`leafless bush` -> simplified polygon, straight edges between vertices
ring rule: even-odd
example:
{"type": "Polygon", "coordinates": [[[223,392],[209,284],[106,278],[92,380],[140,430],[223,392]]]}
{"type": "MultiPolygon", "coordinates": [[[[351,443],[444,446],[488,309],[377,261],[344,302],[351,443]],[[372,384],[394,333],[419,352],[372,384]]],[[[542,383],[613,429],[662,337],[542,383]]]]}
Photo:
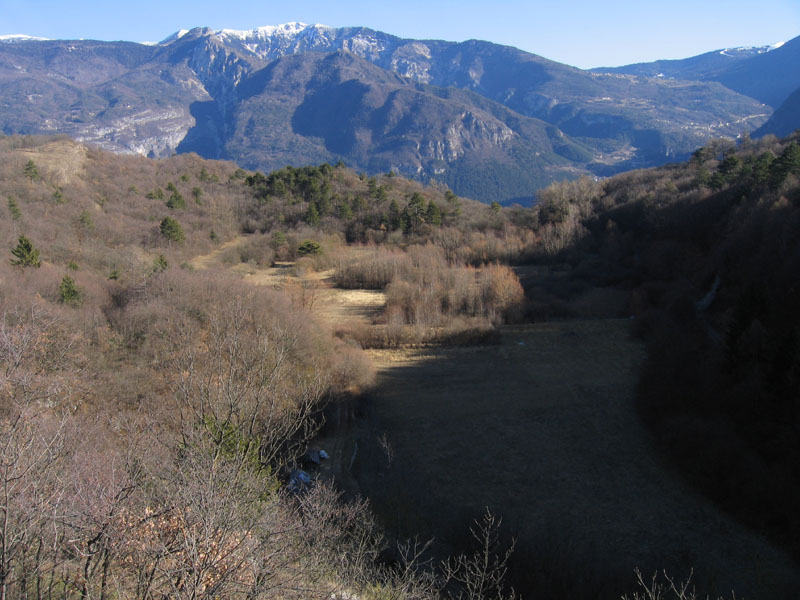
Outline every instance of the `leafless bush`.
{"type": "Polygon", "coordinates": [[[479,600],[490,598],[513,600],[516,596],[513,590],[505,592],[505,580],[508,569],[508,562],[514,550],[514,541],[506,550],[501,550],[499,537],[502,520],[497,518],[487,509],[481,520],[476,520],[474,526],[470,529],[473,539],[478,545],[473,553],[459,555],[446,561],[443,566],[445,580],[455,584],[454,589],[448,593],[448,597],[459,600],[479,600]]]}
{"type": "Polygon", "coordinates": [[[335,267],[334,283],[338,286],[346,289],[383,289],[402,271],[408,268],[410,261],[408,256],[403,251],[380,248],[372,248],[368,253],[340,261],[335,267]]]}
{"type": "MultiPolygon", "coordinates": [[[[639,590],[634,592],[632,596],[624,595],[622,600],[699,600],[702,596],[698,596],[694,588],[690,588],[691,575],[683,582],[677,582],[664,572],[663,579],[656,572],[649,581],[646,581],[639,570],[637,569],[636,574],[639,590]]],[[[721,596],[716,600],[724,600],[721,596]]],[[[732,598],[735,600],[735,594],[732,598]]]]}

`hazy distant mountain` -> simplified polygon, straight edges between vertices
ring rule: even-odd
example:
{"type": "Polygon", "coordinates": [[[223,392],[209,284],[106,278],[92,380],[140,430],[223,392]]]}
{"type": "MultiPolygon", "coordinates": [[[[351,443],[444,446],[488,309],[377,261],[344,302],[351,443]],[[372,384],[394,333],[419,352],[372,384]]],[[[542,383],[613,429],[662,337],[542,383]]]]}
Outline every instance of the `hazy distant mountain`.
{"type": "Polygon", "coordinates": [[[726,70],[736,63],[774,50],[781,47],[783,43],[773,45],[757,47],[739,47],[716,50],[695,56],[683,59],[659,60],[651,62],[630,64],[618,67],[599,67],[590,70],[599,73],[622,73],[650,77],[690,80],[706,80],[712,75],[726,70]]]}
{"type": "Polygon", "coordinates": [[[641,63],[612,68],[598,68],[591,71],[599,73],[621,73],[641,76],[704,81],[716,81],[733,90],[776,108],[800,85],[800,36],[787,42],[761,47],[746,47],[723,49],[680,60],[662,60],[649,63],[641,63]]]}
{"type": "Polygon", "coordinates": [[[5,133],[64,133],[110,150],[162,156],[192,150],[206,157],[229,158],[258,169],[341,159],[358,169],[374,172],[391,169],[425,180],[436,179],[447,183],[458,193],[489,200],[529,196],[551,180],[592,172],[602,174],[683,158],[710,137],[735,136],[761,126],[772,112],[769,108],[718,83],[677,81],[664,78],[586,72],[513,48],[475,40],[462,43],[408,40],[363,28],[333,28],[295,23],[246,31],[196,29],[178,32],[157,45],[87,41],[38,41],[19,37],[0,40],[0,129],[5,133]]]}

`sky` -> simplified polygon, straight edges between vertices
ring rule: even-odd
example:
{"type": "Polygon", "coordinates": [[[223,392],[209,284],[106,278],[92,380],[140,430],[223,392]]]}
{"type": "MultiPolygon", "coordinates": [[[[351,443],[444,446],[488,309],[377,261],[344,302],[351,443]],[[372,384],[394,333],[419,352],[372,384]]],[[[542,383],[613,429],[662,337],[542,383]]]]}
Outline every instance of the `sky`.
{"type": "Polygon", "coordinates": [[[759,46],[786,41],[800,35],[800,0],[730,0],[709,2],[702,0],[493,0],[397,0],[393,1],[329,0],[257,1],[245,0],[0,0],[0,34],[24,34],[56,39],[86,39],[144,41],[160,41],[179,29],[206,26],[216,29],[246,29],[295,21],[333,26],[364,26],[403,37],[457,41],[480,39],[513,46],[564,63],[583,68],[620,65],[669,58],[683,58],[721,48],[736,46],[759,46]]]}

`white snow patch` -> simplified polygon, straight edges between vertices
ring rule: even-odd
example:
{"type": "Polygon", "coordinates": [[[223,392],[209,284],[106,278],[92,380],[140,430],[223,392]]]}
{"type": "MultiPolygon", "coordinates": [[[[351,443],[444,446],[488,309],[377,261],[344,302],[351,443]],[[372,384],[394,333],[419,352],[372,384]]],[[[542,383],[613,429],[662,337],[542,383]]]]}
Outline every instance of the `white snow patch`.
{"type": "Polygon", "coordinates": [[[738,55],[744,55],[746,56],[766,53],[784,46],[785,42],[779,42],[774,44],[763,46],[747,46],[727,48],[724,49],[719,52],[722,56],[734,57],[738,55]]]}
{"type": "Polygon", "coordinates": [[[180,30],[172,34],[160,42],[159,41],[159,45],[166,45],[176,41],[186,35],[191,30],[184,29],[180,29],[180,30]]]}
{"type": "Polygon", "coordinates": [[[250,30],[221,29],[215,32],[218,36],[247,40],[253,38],[260,38],[262,39],[275,36],[290,37],[296,36],[309,28],[322,29],[331,29],[325,25],[319,24],[310,25],[300,22],[290,22],[284,24],[263,26],[250,30]]]}
{"type": "Polygon", "coordinates": [[[49,38],[31,36],[23,34],[9,34],[7,35],[0,35],[0,41],[49,41],[49,38]]]}

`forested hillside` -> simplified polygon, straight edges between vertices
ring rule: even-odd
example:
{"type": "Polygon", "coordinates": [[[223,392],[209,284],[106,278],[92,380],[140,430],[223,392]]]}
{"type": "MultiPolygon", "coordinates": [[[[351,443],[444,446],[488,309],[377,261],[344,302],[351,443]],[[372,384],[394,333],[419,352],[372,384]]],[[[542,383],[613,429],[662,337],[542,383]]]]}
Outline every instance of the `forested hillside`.
{"type": "Polygon", "coordinates": [[[796,135],[781,142],[773,138],[738,145],[718,143],[699,149],[689,163],[622,175],[597,185],[590,194],[567,189],[541,206],[540,211],[561,214],[561,226],[569,227],[571,210],[589,215],[576,219],[582,231],[564,257],[573,267],[574,278],[630,289],[630,309],[636,330],[648,342],[649,356],[640,381],[639,410],[664,450],[693,484],[758,531],[766,532],[798,556],[798,523],[795,508],[800,500],[800,405],[797,398],[800,357],[798,350],[797,284],[800,279],[800,212],[800,146],[796,135]]]}

